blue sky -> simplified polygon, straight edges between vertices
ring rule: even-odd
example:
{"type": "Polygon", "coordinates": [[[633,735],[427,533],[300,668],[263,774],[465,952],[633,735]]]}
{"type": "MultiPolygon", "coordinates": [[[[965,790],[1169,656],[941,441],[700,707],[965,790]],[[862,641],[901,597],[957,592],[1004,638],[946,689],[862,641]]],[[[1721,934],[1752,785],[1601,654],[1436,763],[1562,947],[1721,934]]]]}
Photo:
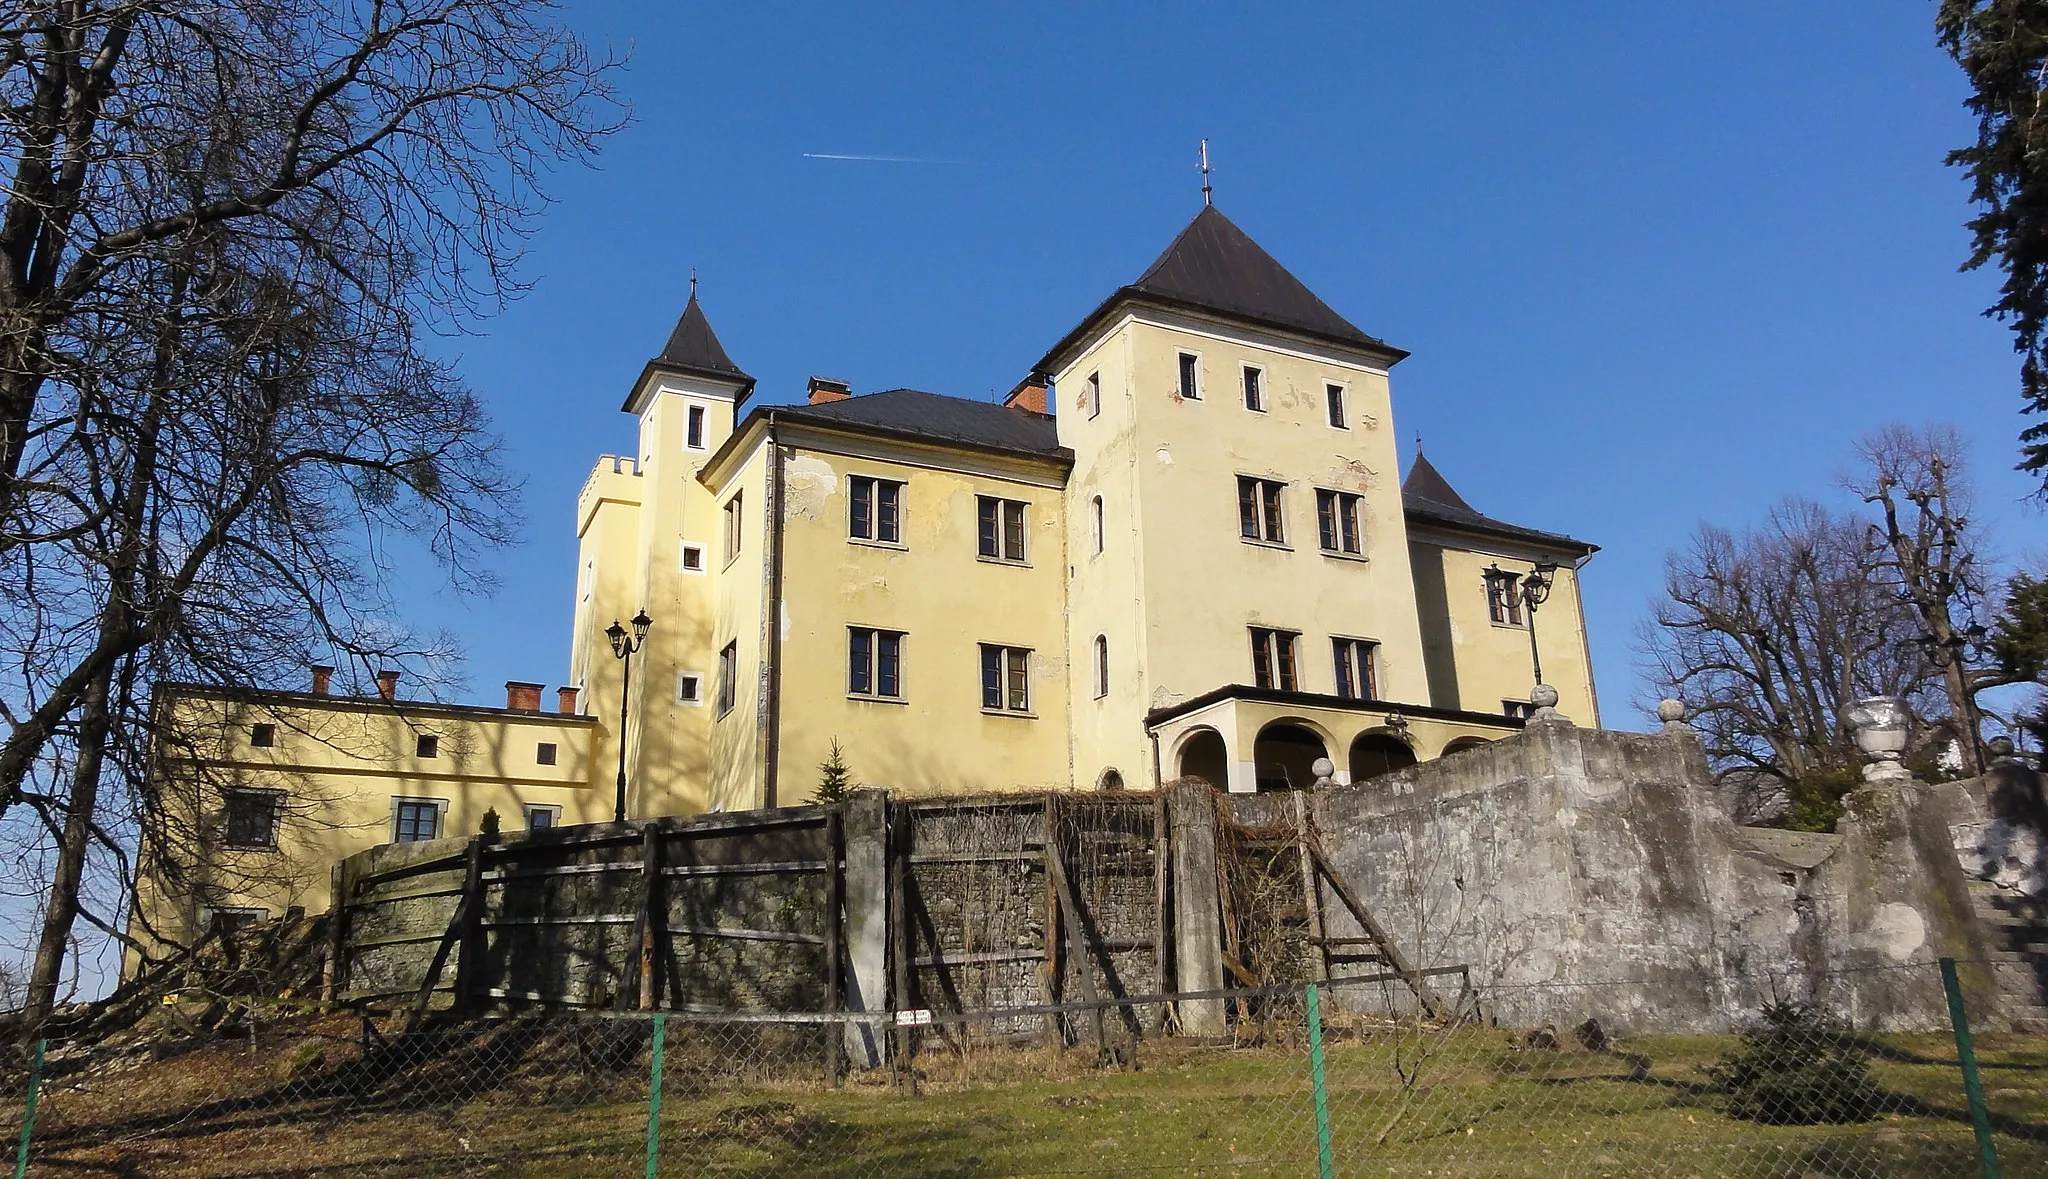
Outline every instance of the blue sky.
{"type": "Polygon", "coordinates": [[[570,3],[571,21],[634,55],[621,87],[637,118],[591,172],[562,173],[525,272],[534,290],[479,334],[447,343],[494,409],[526,486],[527,540],[498,560],[505,587],[493,600],[462,600],[421,582],[408,596],[417,621],[456,630],[468,649],[469,699],[495,703],[500,680],[564,678],[575,565],[574,496],[597,454],[632,449],[632,423],[617,406],[680,312],[694,265],[712,324],[768,402],[798,401],[809,373],[845,377],[860,391],[908,385],[968,397],[999,393],[1109,291],[1135,277],[1199,207],[1196,141],[1210,138],[1218,205],[1355,324],[1414,353],[1392,377],[1404,468],[1419,432],[1433,461],[1481,511],[1601,543],[1585,587],[1607,723],[1639,727],[1633,633],[1669,551],[1702,520],[1742,524],[1786,492],[1828,496],[1853,436],[1889,420],[1953,422],[1977,445],[1984,511],[2009,557],[2039,551],[2043,525],[2013,464],[2017,400],[2008,336],[1981,315],[1997,278],[1962,274],[1966,186],[1941,157],[1972,134],[1960,73],[1932,42],[1932,2],[1290,6],[859,5],[570,3]],[[882,154],[950,162],[893,164],[815,160],[805,153],[882,154]]]}

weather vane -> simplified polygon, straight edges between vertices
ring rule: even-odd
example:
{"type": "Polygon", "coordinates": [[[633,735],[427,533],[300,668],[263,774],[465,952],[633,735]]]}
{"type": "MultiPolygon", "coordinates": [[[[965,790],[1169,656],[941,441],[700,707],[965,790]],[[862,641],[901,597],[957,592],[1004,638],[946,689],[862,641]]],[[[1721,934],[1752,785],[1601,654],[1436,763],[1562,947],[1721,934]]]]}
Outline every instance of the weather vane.
{"type": "Polygon", "coordinates": [[[1200,169],[1203,179],[1202,190],[1205,206],[1212,206],[1212,186],[1210,180],[1211,169],[1207,152],[1207,141],[1204,137],[1200,142],[1200,169]]]}

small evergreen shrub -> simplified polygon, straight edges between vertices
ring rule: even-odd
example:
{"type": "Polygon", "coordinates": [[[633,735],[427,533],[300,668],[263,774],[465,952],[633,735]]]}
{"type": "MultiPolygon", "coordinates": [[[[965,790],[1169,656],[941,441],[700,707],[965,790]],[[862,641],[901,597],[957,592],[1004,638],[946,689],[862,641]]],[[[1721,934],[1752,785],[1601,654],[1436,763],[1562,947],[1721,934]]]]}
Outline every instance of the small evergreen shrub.
{"type": "Polygon", "coordinates": [[[1868,1076],[1868,1053],[1844,1030],[1808,1004],[1772,1003],[1763,1008],[1761,1021],[1741,1034],[1741,1044],[1706,1072],[1728,1095],[1730,1117],[1773,1125],[1801,1125],[1861,1122],[1876,1116],[1884,1094],[1868,1076]]]}
{"type": "Polygon", "coordinates": [[[845,760],[839,742],[834,737],[830,744],[828,757],[820,766],[821,780],[813,795],[813,801],[822,804],[830,804],[842,801],[847,793],[855,787],[850,768],[845,760]]]}

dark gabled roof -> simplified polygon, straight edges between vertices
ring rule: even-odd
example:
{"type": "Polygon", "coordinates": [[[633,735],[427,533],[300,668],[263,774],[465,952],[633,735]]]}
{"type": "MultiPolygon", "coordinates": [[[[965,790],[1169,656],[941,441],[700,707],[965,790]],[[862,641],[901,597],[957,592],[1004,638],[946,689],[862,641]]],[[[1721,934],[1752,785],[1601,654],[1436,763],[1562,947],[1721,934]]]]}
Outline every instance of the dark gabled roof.
{"type": "Polygon", "coordinates": [[[636,398],[651,372],[664,371],[705,377],[741,384],[737,400],[744,401],[754,388],[755,379],[741,369],[730,359],[709,323],[697,299],[694,286],[685,308],[662,351],[647,363],[632,395],[622,408],[631,413],[636,398]]]}
{"type": "Polygon", "coordinates": [[[1597,551],[1598,546],[1560,534],[1546,532],[1506,523],[1481,514],[1453,489],[1443,475],[1419,452],[1402,486],[1405,516],[1409,519],[1428,522],[1452,529],[1498,536],[1550,547],[1581,551],[1587,554],[1597,551]]]}
{"type": "Polygon", "coordinates": [[[894,389],[822,404],[774,408],[779,419],[831,427],[868,430],[898,436],[1069,461],[1073,453],[1059,445],[1053,417],[990,403],[908,389],[894,389]]]}
{"type": "Polygon", "coordinates": [[[1215,207],[1206,205],[1135,282],[1119,289],[1049,352],[1039,367],[1051,370],[1057,357],[1121,300],[1135,299],[1212,312],[1264,326],[1278,328],[1385,355],[1392,364],[1408,354],[1364,332],[1337,313],[1215,207]]]}

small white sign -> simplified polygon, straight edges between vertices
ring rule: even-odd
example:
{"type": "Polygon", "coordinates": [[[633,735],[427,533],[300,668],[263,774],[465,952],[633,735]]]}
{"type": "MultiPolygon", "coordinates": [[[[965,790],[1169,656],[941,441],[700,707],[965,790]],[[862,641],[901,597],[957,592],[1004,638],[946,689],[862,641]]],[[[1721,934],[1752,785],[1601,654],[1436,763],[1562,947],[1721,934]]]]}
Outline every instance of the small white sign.
{"type": "Polygon", "coordinates": [[[928,1009],[916,1009],[896,1012],[896,1022],[898,1026],[924,1026],[932,1023],[932,1012],[928,1009]]]}

